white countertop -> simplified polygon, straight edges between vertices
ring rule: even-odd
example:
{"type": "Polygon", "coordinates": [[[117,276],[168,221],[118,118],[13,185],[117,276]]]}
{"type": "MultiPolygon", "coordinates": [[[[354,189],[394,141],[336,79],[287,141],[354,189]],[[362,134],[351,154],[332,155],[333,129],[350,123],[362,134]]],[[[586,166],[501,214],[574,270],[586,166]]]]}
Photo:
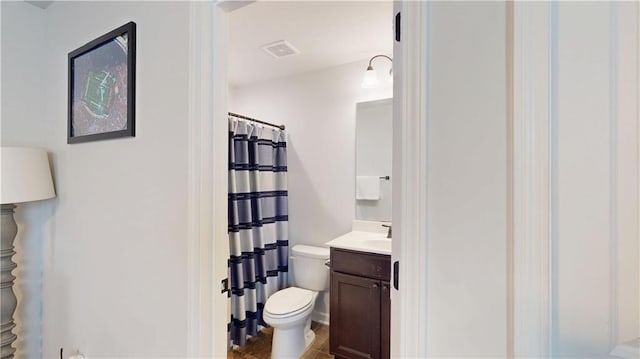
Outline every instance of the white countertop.
{"type": "Polygon", "coordinates": [[[354,230],[343,235],[331,241],[325,243],[327,246],[332,247],[379,254],[387,255],[391,255],[391,239],[386,238],[386,233],[377,232],[357,231],[354,230]]]}

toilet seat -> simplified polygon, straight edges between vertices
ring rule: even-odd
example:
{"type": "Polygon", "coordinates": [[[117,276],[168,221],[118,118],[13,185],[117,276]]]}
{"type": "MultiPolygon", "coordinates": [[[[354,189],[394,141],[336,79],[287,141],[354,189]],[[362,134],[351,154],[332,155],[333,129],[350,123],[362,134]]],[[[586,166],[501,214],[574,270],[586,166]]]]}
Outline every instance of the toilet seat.
{"type": "Polygon", "coordinates": [[[314,305],[314,301],[317,293],[306,289],[295,287],[289,287],[275,293],[268,299],[264,310],[267,315],[272,318],[283,318],[295,316],[300,313],[305,312],[314,305]]]}

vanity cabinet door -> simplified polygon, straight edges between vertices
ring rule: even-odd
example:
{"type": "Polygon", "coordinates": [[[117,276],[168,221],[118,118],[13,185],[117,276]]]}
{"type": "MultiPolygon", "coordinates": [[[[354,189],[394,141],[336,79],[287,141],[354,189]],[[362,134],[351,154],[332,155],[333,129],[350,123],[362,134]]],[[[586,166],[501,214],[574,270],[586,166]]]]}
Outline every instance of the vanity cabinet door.
{"type": "Polygon", "coordinates": [[[390,327],[391,323],[390,318],[391,306],[391,302],[390,298],[391,292],[390,282],[382,282],[381,299],[381,309],[380,307],[381,315],[381,356],[383,359],[390,358],[390,327]]]}
{"type": "Polygon", "coordinates": [[[376,359],[381,358],[381,312],[380,308],[381,294],[381,281],[332,271],[331,276],[331,285],[330,316],[331,320],[330,341],[331,352],[337,357],[352,358],[369,358],[376,359]]]}

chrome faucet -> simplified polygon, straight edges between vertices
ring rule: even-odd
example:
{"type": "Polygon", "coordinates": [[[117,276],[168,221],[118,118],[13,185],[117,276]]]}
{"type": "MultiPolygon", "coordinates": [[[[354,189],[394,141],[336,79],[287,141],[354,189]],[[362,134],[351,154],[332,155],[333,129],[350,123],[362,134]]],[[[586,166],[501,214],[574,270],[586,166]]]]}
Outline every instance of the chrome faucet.
{"type": "Polygon", "coordinates": [[[387,225],[386,224],[382,224],[382,227],[388,228],[387,237],[385,237],[391,239],[392,237],[392,226],[391,224],[387,225]]]}

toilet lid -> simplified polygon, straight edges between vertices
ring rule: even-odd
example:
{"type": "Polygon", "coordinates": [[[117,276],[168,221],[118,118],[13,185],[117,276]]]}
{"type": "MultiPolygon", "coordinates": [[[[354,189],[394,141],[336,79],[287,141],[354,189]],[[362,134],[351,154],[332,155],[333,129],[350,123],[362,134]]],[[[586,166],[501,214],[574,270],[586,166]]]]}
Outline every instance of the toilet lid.
{"type": "Polygon", "coordinates": [[[279,291],[270,296],[265,306],[265,311],[271,315],[278,316],[290,314],[306,309],[313,304],[313,291],[295,287],[290,287],[279,291]]]}

